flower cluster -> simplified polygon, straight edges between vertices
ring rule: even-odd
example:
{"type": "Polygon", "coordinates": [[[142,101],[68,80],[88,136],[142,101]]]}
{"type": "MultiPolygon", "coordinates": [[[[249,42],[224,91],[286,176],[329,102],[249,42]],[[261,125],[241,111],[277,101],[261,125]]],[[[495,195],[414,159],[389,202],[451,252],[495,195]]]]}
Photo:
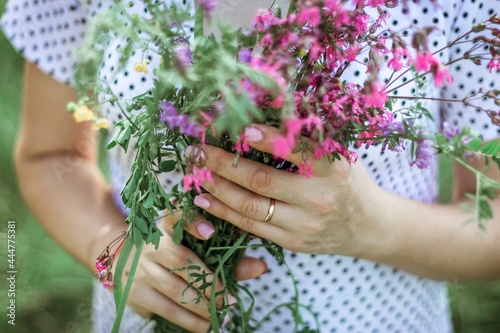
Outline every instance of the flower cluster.
{"type": "Polygon", "coordinates": [[[95,265],[97,272],[95,275],[105,288],[111,288],[115,286],[115,283],[113,279],[113,273],[112,273],[114,261],[120,250],[126,235],[124,232],[122,235],[117,238],[105,248],[103,252],[99,256],[96,260],[95,265]],[[117,250],[113,253],[111,253],[114,246],[117,246],[117,250]]]}

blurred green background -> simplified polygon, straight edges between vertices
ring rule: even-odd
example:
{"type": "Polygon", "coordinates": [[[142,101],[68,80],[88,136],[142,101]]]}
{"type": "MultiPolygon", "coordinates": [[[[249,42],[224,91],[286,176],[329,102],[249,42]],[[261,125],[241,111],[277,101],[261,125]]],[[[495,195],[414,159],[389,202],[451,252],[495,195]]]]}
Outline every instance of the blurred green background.
{"type": "MultiPolygon", "coordinates": [[[[82,266],[76,262],[45,234],[24,205],[17,188],[12,158],[15,139],[19,126],[22,89],[22,61],[8,43],[4,36],[0,32],[0,200],[0,242],[2,248],[0,256],[1,264],[0,278],[1,282],[0,297],[1,318],[0,323],[0,332],[67,333],[76,333],[91,332],[91,309],[92,275],[82,266]],[[16,327],[7,324],[6,309],[8,302],[6,287],[6,276],[7,250],[6,227],[9,220],[16,220],[16,264],[17,268],[16,303],[16,327]]],[[[450,285],[449,292],[456,332],[471,333],[500,333],[500,283],[488,282],[450,285]]],[[[451,177],[448,161],[442,161],[442,196],[444,201],[449,198],[451,177]]],[[[3,11],[5,0],[0,0],[0,15],[3,11]]]]}

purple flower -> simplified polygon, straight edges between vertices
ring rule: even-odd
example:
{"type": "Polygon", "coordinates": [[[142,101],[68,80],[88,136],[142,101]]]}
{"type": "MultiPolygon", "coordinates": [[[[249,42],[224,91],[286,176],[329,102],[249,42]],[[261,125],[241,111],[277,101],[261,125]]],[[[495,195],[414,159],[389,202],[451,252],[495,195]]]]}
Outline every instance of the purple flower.
{"type": "Polygon", "coordinates": [[[416,159],[411,164],[411,166],[415,165],[420,169],[424,169],[428,167],[434,155],[433,153],[432,142],[431,140],[423,139],[419,139],[417,143],[418,145],[416,152],[416,159]]]}
{"type": "Polygon", "coordinates": [[[458,135],[459,135],[460,131],[458,127],[453,126],[447,122],[444,122],[443,125],[443,131],[444,135],[448,137],[448,138],[452,138],[458,135]]]}
{"type": "Polygon", "coordinates": [[[172,117],[178,116],[178,112],[176,107],[171,103],[168,101],[161,101],[158,106],[161,111],[159,118],[162,122],[166,123],[169,127],[169,128],[174,129],[172,128],[176,126],[171,126],[170,124],[172,117]]]}
{"type": "Polygon", "coordinates": [[[192,62],[192,58],[191,51],[188,45],[184,43],[183,44],[179,44],[175,46],[174,51],[176,61],[175,62],[176,67],[181,70],[184,70],[191,66],[192,62]]]}
{"type": "Polygon", "coordinates": [[[159,117],[160,121],[164,122],[170,130],[178,129],[180,133],[193,137],[198,138],[201,133],[201,126],[191,121],[187,114],[179,114],[177,108],[173,104],[168,101],[161,101],[158,106],[161,111],[159,117]]]}
{"type": "Polygon", "coordinates": [[[248,48],[243,48],[239,51],[238,56],[238,61],[239,61],[243,63],[247,63],[247,64],[251,62],[252,57],[251,52],[252,54],[252,50],[248,48]]]}

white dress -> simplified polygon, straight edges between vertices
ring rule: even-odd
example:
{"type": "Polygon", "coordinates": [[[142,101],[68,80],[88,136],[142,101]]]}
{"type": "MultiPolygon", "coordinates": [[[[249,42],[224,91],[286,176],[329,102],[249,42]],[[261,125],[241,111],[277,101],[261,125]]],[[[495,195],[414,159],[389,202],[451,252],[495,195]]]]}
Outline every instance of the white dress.
{"type": "MultiPolygon", "coordinates": [[[[312,255],[289,252],[286,259],[297,279],[301,302],[311,307],[318,316],[322,332],[402,332],[443,333],[452,332],[446,289],[443,283],[421,278],[396,269],[366,260],[335,255],[312,255]]],[[[74,60],[70,54],[84,38],[87,21],[96,13],[105,9],[112,4],[113,0],[63,0],[9,0],[2,23],[5,33],[15,47],[23,52],[24,57],[61,82],[70,82],[74,60]]],[[[440,1],[437,5],[429,0],[422,0],[417,4],[411,2],[409,14],[403,14],[400,7],[390,11],[389,25],[396,30],[403,30],[411,24],[422,26],[434,25],[438,28],[430,37],[431,48],[437,49],[467,30],[474,24],[489,17],[494,9],[500,9],[500,0],[476,1],[467,0],[440,1]]],[[[359,149],[360,162],[364,164],[378,184],[385,189],[417,201],[432,203],[437,199],[437,159],[425,171],[409,165],[409,155],[404,153],[382,152],[375,147],[369,150],[359,149]]],[[[277,304],[291,301],[294,296],[292,285],[284,266],[278,266],[265,250],[253,250],[248,254],[265,258],[269,265],[269,272],[261,277],[246,283],[256,298],[256,318],[261,317],[277,304]]],[[[110,45],[100,75],[109,82],[115,94],[128,98],[149,90],[152,85],[152,74],[144,74],[133,71],[134,58],[129,65],[130,71],[117,73],[118,56],[115,49],[122,42],[118,40],[110,45]]],[[[492,87],[500,81],[498,73],[489,74],[485,65],[478,67],[468,63],[459,63],[450,69],[455,81],[440,93],[445,97],[464,96],[480,86],[492,87]]],[[[492,125],[485,115],[457,104],[427,104],[435,118],[445,120],[457,126],[469,125],[488,139],[500,136],[500,130],[492,125]],[[441,117],[440,108],[444,111],[441,117]]],[[[94,304],[94,331],[98,333],[110,332],[114,317],[112,295],[96,285],[94,304]]],[[[129,175],[133,152],[124,154],[119,147],[110,152],[112,184],[118,193],[129,175]]],[[[260,332],[293,332],[293,323],[289,311],[281,310],[273,315],[260,332]]],[[[128,309],[122,325],[122,332],[140,332],[148,322],[128,309]]],[[[121,115],[116,108],[106,106],[103,111],[113,123],[120,120],[121,115]]],[[[179,174],[172,174],[162,180],[166,188],[179,179],[179,174]]],[[[237,3],[228,0],[219,1],[226,10],[237,10],[237,3]]],[[[145,14],[141,1],[136,1],[130,7],[130,11],[145,14]]],[[[354,80],[365,72],[360,68],[353,68],[349,74],[354,80]]],[[[440,54],[443,60],[460,51],[453,49],[440,54]]],[[[411,87],[396,92],[400,95],[411,95],[411,87]]],[[[311,327],[315,327],[310,315],[303,313],[311,327]]],[[[430,90],[432,96],[438,96],[440,91],[430,90]]]]}

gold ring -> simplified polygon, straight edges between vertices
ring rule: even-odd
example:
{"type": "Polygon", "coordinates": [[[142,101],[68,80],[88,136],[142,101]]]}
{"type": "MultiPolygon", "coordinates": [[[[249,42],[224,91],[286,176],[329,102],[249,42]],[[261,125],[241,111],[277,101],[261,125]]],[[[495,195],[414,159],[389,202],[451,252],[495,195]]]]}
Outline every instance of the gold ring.
{"type": "Polygon", "coordinates": [[[264,222],[269,223],[272,218],[272,217],[274,213],[275,208],[275,204],[276,200],[272,198],[270,198],[270,204],[268,212],[264,220],[264,222]]]}

